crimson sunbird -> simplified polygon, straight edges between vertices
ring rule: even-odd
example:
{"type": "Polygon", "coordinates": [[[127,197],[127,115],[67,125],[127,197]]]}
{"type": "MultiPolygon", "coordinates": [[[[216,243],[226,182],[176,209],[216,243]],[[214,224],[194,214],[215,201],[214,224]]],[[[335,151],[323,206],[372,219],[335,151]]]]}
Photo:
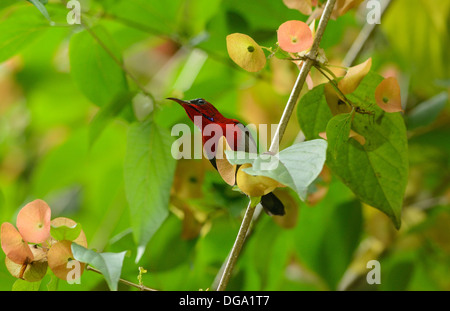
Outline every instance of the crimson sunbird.
{"type": "MultiPolygon", "coordinates": [[[[207,157],[217,171],[216,160],[216,151],[215,147],[220,137],[211,131],[204,130],[209,125],[216,125],[221,131],[225,137],[227,142],[232,150],[237,151],[243,151],[247,152],[256,151],[256,144],[248,129],[239,121],[235,119],[230,119],[223,116],[212,104],[201,98],[186,101],[175,98],[166,98],[176,102],[182,106],[190,119],[202,132],[202,140],[203,146],[207,145],[211,148],[204,148],[207,157]],[[233,131],[227,131],[227,125],[233,126],[233,131]]],[[[261,204],[265,211],[270,215],[284,215],[285,211],[283,203],[271,192],[261,197],[261,204]]]]}

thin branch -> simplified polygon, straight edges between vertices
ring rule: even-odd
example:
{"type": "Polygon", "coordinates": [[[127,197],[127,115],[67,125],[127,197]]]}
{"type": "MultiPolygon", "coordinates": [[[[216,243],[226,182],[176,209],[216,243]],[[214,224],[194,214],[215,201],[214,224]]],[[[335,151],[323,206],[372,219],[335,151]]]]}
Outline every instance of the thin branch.
{"type": "Polygon", "coordinates": [[[320,68],[319,66],[315,66],[315,67],[330,83],[333,87],[339,94],[345,102],[349,105],[354,108],[355,106],[346,96],[339,87],[335,80],[331,79],[323,70],[325,68],[320,68]]]}
{"type": "MultiPolygon", "coordinates": [[[[320,42],[335,4],[336,0],[328,0],[320,20],[314,41],[311,48],[310,52],[307,54],[308,58],[303,64],[283,113],[269,149],[270,152],[277,152],[279,147],[279,143],[283,136],[290,118],[292,114],[302,88],[306,80],[307,75],[316,59],[318,53],[320,42]]],[[[233,270],[244,243],[254,214],[255,208],[249,203],[234,244],[230,254],[227,259],[226,265],[219,283],[217,290],[222,291],[226,289],[233,270]]]]}
{"type": "MultiPolygon", "coordinates": [[[[146,286],[133,283],[127,280],[121,279],[118,281],[129,286],[137,288],[141,290],[142,291],[156,291],[158,290],[147,287],[146,286]]],[[[88,265],[86,265],[86,270],[91,271],[92,271],[98,274],[103,275],[100,271],[88,265]]]]}
{"type": "Polygon", "coordinates": [[[310,52],[306,55],[307,57],[306,61],[304,61],[301,69],[296,81],[285,108],[278,127],[275,133],[269,149],[270,152],[278,152],[279,144],[283,136],[290,118],[292,114],[304,83],[311,68],[316,61],[316,57],[318,53],[320,43],[334,7],[336,0],[328,0],[321,17],[313,43],[310,52]]]}
{"type": "Polygon", "coordinates": [[[121,60],[116,57],[116,56],[95,33],[88,25],[82,21],[81,23],[83,26],[87,31],[93,38],[107,53],[116,64],[133,80],[136,85],[143,93],[149,97],[154,101],[155,101],[153,94],[152,94],[146,90],[146,89],[140,82],[125,66],[121,60]]]}
{"type": "Polygon", "coordinates": [[[224,291],[228,283],[237,260],[245,241],[246,236],[248,231],[255,211],[255,207],[252,207],[250,201],[247,208],[247,209],[242,222],[237,236],[232,249],[227,259],[225,267],[217,289],[219,291],[224,291]]]}

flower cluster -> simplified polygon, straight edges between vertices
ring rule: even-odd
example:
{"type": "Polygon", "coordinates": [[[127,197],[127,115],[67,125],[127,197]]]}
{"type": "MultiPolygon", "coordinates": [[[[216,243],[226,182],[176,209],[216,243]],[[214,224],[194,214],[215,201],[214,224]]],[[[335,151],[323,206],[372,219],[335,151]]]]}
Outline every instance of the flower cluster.
{"type": "MultiPolygon", "coordinates": [[[[59,217],[51,220],[51,209],[45,201],[38,199],[27,204],[20,210],[17,216],[16,222],[17,230],[13,224],[6,222],[1,224],[1,246],[6,255],[5,263],[8,270],[14,277],[23,279],[27,281],[33,282],[41,280],[47,272],[48,266],[59,279],[67,280],[68,273],[73,269],[73,258],[71,247],[72,241],[87,248],[87,242],[85,234],[81,229],[81,226],[71,219],[63,217],[59,217]],[[68,265],[71,261],[72,265],[68,265]]],[[[79,275],[84,271],[84,263],[79,263],[80,270],[79,275]]]]}

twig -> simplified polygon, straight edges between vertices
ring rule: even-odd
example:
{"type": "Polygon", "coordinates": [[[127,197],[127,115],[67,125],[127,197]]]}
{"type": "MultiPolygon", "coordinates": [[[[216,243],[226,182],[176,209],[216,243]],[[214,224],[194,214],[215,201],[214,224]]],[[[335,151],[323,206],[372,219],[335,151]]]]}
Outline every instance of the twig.
{"type": "MultiPolygon", "coordinates": [[[[269,152],[278,152],[279,142],[283,136],[290,118],[292,114],[302,88],[305,82],[307,76],[316,58],[321,40],[335,4],[336,0],[328,0],[320,20],[314,41],[310,51],[307,55],[308,59],[304,61],[301,69],[291,93],[270,146],[269,152]]],[[[244,243],[254,214],[255,208],[249,203],[234,244],[230,254],[227,259],[226,265],[219,283],[217,290],[222,291],[226,289],[233,270],[244,243]]]]}
{"type": "MultiPolygon", "coordinates": [[[[366,23],[362,30],[360,32],[358,36],[347,53],[343,61],[343,67],[350,67],[356,59],[360,53],[367,41],[369,39],[377,25],[376,23],[372,24],[366,23]]],[[[381,9],[381,13],[380,19],[386,11],[392,1],[388,0],[385,4],[381,9]]]]}
{"type": "Polygon", "coordinates": [[[151,98],[152,101],[156,101],[153,95],[148,91],[146,89],[140,82],[125,66],[121,60],[117,58],[114,54],[105,44],[86,23],[83,22],[85,21],[81,21],[81,23],[86,30],[93,38],[107,53],[111,58],[134,82],[139,89],[146,95],[151,98]]]}
{"type": "MultiPolygon", "coordinates": [[[[118,281],[129,286],[137,288],[141,290],[142,291],[156,291],[158,290],[147,287],[146,286],[133,283],[127,280],[121,279],[118,281]]],[[[86,270],[91,271],[92,271],[101,275],[103,275],[100,271],[88,265],[86,265],[86,270]]]]}
{"type": "Polygon", "coordinates": [[[269,150],[271,152],[277,152],[278,150],[279,144],[284,134],[289,120],[291,116],[308,73],[316,60],[316,58],[321,40],[335,4],[336,0],[328,0],[319,23],[315,37],[310,52],[306,55],[307,57],[306,61],[304,61],[301,69],[296,81],[285,108],[279,124],[272,140],[269,150]]]}
{"type": "Polygon", "coordinates": [[[349,105],[354,108],[355,106],[346,96],[339,87],[337,83],[326,74],[323,70],[325,68],[320,68],[319,66],[315,66],[315,67],[330,83],[333,87],[339,94],[345,102],[349,105]]]}
{"type": "MultiPolygon", "coordinates": [[[[219,284],[222,280],[226,265],[227,265],[232,252],[232,250],[230,250],[230,252],[223,263],[216,276],[212,284],[211,288],[216,289],[218,289],[219,284]]],[[[259,203],[254,209],[252,217],[252,222],[250,223],[254,226],[259,218],[260,215],[262,211],[262,207],[259,203]]],[[[251,233],[251,228],[248,228],[244,238],[243,244],[248,237],[251,233]]]]}

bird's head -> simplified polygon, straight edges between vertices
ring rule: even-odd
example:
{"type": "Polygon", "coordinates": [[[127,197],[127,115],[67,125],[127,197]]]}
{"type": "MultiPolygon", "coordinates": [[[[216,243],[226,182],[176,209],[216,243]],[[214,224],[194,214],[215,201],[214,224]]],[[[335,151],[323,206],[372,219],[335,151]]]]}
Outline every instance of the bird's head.
{"type": "Polygon", "coordinates": [[[224,124],[235,123],[239,123],[239,121],[232,119],[228,119],[223,116],[212,104],[201,98],[191,100],[187,100],[187,101],[175,98],[166,98],[176,102],[182,106],[185,110],[189,117],[195,124],[194,117],[198,116],[202,117],[202,122],[203,126],[213,123],[224,124]]]}

